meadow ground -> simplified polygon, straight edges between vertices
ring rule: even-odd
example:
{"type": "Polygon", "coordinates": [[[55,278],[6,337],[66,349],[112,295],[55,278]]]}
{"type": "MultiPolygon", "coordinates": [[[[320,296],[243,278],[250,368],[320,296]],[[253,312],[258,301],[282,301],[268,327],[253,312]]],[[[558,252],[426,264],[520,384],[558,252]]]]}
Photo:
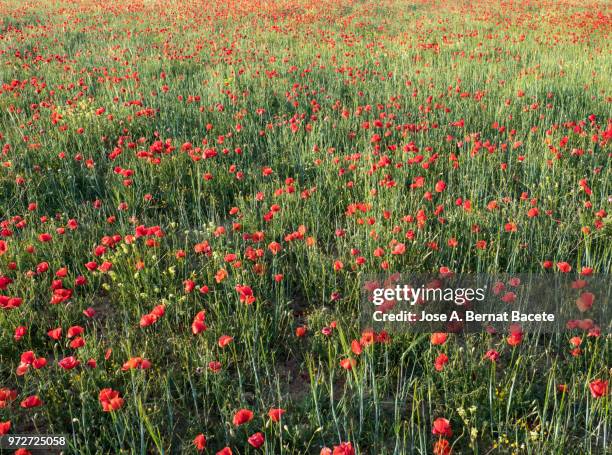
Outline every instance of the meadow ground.
{"type": "Polygon", "coordinates": [[[373,333],[359,323],[360,286],[367,275],[393,272],[534,273],[550,277],[565,273],[606,276],[612,265],[611,97],[610,4],[605,1],[429,1],[395,0],[177,1],[7,0],[0,7],[0,434],[68,434],[68,454],[162,453],[375,454],[598,454],[610,449],[610,336],[591,325],[549,335],[512,334],[437,335],[373,333]]]}

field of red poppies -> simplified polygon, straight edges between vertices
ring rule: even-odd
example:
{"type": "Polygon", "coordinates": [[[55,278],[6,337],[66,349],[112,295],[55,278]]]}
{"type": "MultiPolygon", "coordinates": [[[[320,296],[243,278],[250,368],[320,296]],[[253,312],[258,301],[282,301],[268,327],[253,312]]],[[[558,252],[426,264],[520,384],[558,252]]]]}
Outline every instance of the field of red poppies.
{"type": "MultiPolygon", "coordinates": [[[[556,333],[399,334],[372,330],[360,323],[361,285],[367,275],[411,272],[574,274],[582,280],[612,272],[612,104],[611,9],[607,1],[322,0],[178,0],[5,0],[0,9],[0,435],[66,435],[65,454],[482,454],[603,454],[612,447],[610,408],[611,345],[608,330],[589,322],[556,333]]],[[[60,453],[26,446],[1,453],[60,453]]]]}

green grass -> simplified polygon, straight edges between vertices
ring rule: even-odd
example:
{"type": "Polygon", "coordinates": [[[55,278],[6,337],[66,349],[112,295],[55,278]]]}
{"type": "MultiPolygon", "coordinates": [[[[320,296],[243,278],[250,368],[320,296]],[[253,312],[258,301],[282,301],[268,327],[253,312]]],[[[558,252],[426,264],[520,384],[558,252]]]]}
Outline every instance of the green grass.
{"type": "Polygon", "coordinates": [[[3,2],[0,37],[0,144],[0,219],[8,251],[0,256],[0,275],[14,280],[1,294],[24,299],[19,309],[0,310],[0,386],[18,390],[18,399],[0,410],[0,422],[11,420],[11,433],[67,433],[72,454],[194,453],[193,438],[205,433],[211,454],[228,445],[235,453],[306,454],[349,441],[359,454],[431,453],[438,436],[432,435],[432,422],[440,416],[451,420],[453,453],[598,454],[610,449],[610,395],[594,399],[588,385],[595,379],[610,380],[610,334],[583,338],[581,355],[573,357],[568,339],[577,334],[529,335],[514,349],[499,335],[451,336],[444,346],[432,346],[427,335],[394,335],[391,342],[370,344],[359,357],[351,354],[351,340],[360,339],[359,286],[365,276],[383,272],[435,272],[444,266],[461,273],[557,273],[542,268],[543,261],[568,262],[575,272],[589,266],[598,274],[610,273],[612,257],[610,142],[610,15],[606,1],[505,4],[494,2],[356,1],[192,2],[3,2]],[[69,270],[61,285],[75,291],[69,300],[51,306],[53,274],[63,266],[69,270]],[[97,398],[101,388],[117,389],[126,401],[121,409],[105,414],[97,398]],[[48,360],[48,366],[16,376],[21,353],[31,350],[48,360]],[[130,239],[138,225],[160,226],[164,234],[150,247],[144,238],[130,239]],[[174,150],[153,162],[136,154],[168,139],[174,150]],[[139,328],[140,318],[162,302],[167,312],[151,327],[139,328]],[[74,350],[65,334],[74,324],[84,327],[85,346],[74,350]],[[124,361],[137,356],[151,360],[150,370],[120,371],[124,361]],[[196,336],[191,333],[193,317],[205,309],[208,330],[196,336]],[[231,421],[240,407],[254,411],[254,420],[238,428],[231,421]],[[234,286],[251,285],[257,301],[245,306],[234,286]],[[74,354],[82,365],[67,372],[58,367],[57,361],[74,354]],[[246,439],[258,430],[266,435],[265,445],[255,450],[246,439]],[[37,393],[44,405],[22,410],[20,401],[37,393]],[[86,270],[88,261],[113,263],[108,273],[86,270]],[[271,422],[266,413],[277,406],[287,410],[279,425],[271,422]],[[436,372],[433,361],[443,351],[450,359],[443,371],[436,372]],[[216,157],[193,160],[194,148],[217,151],[216,157]],[[405,255],[390,255],[392,240],[407,244],[405,255]],[[421,211],[428,217],[423,226],[403,220],[421,211]],[[368,213],[346,214],[350,204],[368,204],[368,213]],[[501,352],[497,364],[482,358],[489,348],[501,352]],[[196,254],[194,246],[208,240],[212,254],[196,254]],[[349,372],[338,363],[351,355],[358,364],[349,372]],[[53,342],[46,331],[62,326],[62,339],[53,342]],[[27,326],[28,333],[17,342],[13,337],[17,326],[27,326]],[[223,349],[216,342],[223,334],[235,339],[223,349]],[[93,256],[96,245],[110,244],[102,257],[93,256]],[[42,261],[50,264],[47,273],[31,273],[42,261]],[[239,268],[224,261],[228,253],[237,254],[239,268]],[[222,284],[214,279],[221,267],[229,272],[222,284]],[[275,256],[267,247],[274,240],[283,247],[275,256]],[[183,289],[188,278],[198,285],[190,294],[183,289]],[[295,337],[297,326],[308,326],[306,337],[295,337]],[[207,364],[221,361],[221,371],[213,374],[207,364]],[[433,190],[440,179],[448,185],[443,193],[433,190]],[[74,287],[78,274],[87,277],[86,285],[74,287]],[[92,319],[81,313],[90,306],[98,312],[92,319]],[[78,230],[67,229],[68,219],[78,219],[78,230]],[[40,233],[52,233],[52,242],[40,242],[40,233]],[[320,331],[338,321],[329,338],[320,331]],[[533,219],[526,214],[533,205],[541,212],[533,219]],[[507,222],[517,223],[517,232],[505,232],[507,222]],[[409,188],[422,175],[424,187],[409,188]],[[122,152],[113,160],[108,157],[116,147],[122,152]],[[274,204],[281,209],[266,220],[274,204]],[[288,240],[303,225],[306,232],[288,240]],[[590,195],[579,184],[586,178],[590,195]],[[114,171],[132,170],[130,178],[114,171]],[[84,365],[92,357],[97,368],[84,365]]]}

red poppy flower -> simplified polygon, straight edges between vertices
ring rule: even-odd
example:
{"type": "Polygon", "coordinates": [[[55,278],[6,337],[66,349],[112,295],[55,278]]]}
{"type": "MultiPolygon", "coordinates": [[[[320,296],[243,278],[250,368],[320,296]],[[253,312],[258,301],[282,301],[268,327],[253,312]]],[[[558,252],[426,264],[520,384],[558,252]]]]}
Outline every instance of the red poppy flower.
{"type": "Polygon", "coordinates": [[[84,328],[80,326],[73,326],[68,329],[67,334],[67,338],[73,338],[73,337],[82,335],[84,332],[84,328]]]}
{"type": "Polygon", "coordinates": [[[239,297],[240,301],[248,305],[249,305],[255,302],[256,298],[253,293],[253,289],[249,286],[239,284],[235,286],[236,291],[240,294],[239,297]]]}
{"type": "Polygon", "coordinates": [[[44,243],[46,242],[50,242],[52,240],[52,236],[50,234],[46,233],[43,233],[39,235],[39,240],[44,243]]]}
{"type": "Polygon", "coordinates": [[[522,340],[522,333],[513,333],[508,336],[507,341],[510,346],[515,346],[519,345],[522,340]]]}
{"type": "Polygon", "coordinates": [[[437,371],[441,371],[443,370],[446,363],[448,363],[449,359],[447,355],[441,352],[435,360],[434,366],[437,371]]]}
{"type": "Polygon", "coordinates": [[[451,427],[449,420],[442,418],[438,418],[434,420],[432,428],[432,434],[437,435],[448,437],[451,437],[453,433],[451,427]]]}
{"type": "Polygon", "coordinates": [[[215,277],[215,281],[218,283],[220,283],[225,280],[226,277],[227,279],[228,273],[225,269],[219,269],[216,274],[215,277]]]}
{"type": "Polygon", "coordinates": [[[23,353],[22,353],[20,358],[20,362],[26,364],[31,364],[35,361],[36,356],[33,351],[27,351],[23,353]]]}
{"type": "Polygon", "coordinates": [[[499,355],[500,356],[498,352],[494,350],[488,350],[485,354],[485,356],[484,357],[494,362],[495,362],[499,359],[499,355]]]}
{"type": "Polygon", "coordinates": [[[134,369],[138,369],[145,370],[151,368],[152,364],[148,359],[144,359],[140,357],[132,357],[122,365],[122,371],[126,371],[134,369]]]}
{"type": "Polygon", "coordinates": [[[601,398],[608,394],[608,381],[604,381],[600,379],[596,379],[589,384],[590,391],[593,398],[601,398]]]}
{"type": "Polygon", "coordinates": [[[200,311],[195,316],[191,326],[192,332],[195,335],[199,334],[207,330],[207,327],[205,323],[205,311],[200,311]]]}
{"type": "Polygon", "coordinates": [[[37,357],[32,363],[33,368],[38,369],[40,369],[46,366],[47,364],[47,359],[43,357],[37,357]]]}
{"type": "Polygon", "coordinates": [[[194,438],[193,443],[197,450],[201,452],[206,448],[207,441],[205,436],[203,435],[205,434],[199,434],[194,438]]]}
{"type": "Polygon", "coordinates": [[[153,314],[149,313],[142,316],[139,323],[140,327],[144,328],[153,325],[158,319],[158,317],[153,314]]]}
{"type": "Polygon", "coordinates": [[[0,409],[7,407],[10,403],[16,399],[18,394],[16,390],[12,390],[7,388],[0,388],[0,409]]]}
{"type": "Polygon", "coordinates": [[[70,356],[58,361],[58,365],[62,368],[66,370],[70,370],[80,365],[80,361],[78,360],[73,356],[70,356]]]}
{"type": "Polygon", "coordinates": [[[405,244],[403,243],[399,243],[397,244],[396,244],[391,252],[392,255],[401,255],[405,253],[406,249],[405,244]]]}
{"type": "Polygon", "coordinates": [[[248,443],[252,446],[257,449],[261,447],[264,443],[265,441],[265,437],[263,433],[259,432],[252,434],[248,439],[248,443]]]}
{"type": "Polygon", "coordinates": [[[273,422],[279,422],[281,419],[282,415],[286,412],[284,409],[280,408],[273,408],[268,411],[268,415],[273,422]]]}
{"type": "Polygon", "coordinates": [[[18,326],[15,330],[14,337],[15,341],[19,341],[22,338],[27,334],[27,327],[23,326],[18,326]]]}
{"type": "Polygon", "coordinates": [[[219,347],[223,348],[229,344],[233,341],[233,337],[231,337],[227,335],[223,335],[219,338],[218,343],[219,347]]]}
{"type": "Polygon", "coordinates": [[[558,262],[557,264],[557,268],[558,268],[560,272],[565,273],[569,273],[572,269],[571,265],[566,262],[558,262]]]}
{"type": "Polygon", "coordinates": [[[349,357],[349,358],[342,359],[340,362],[340,366],[346,370],[352,370],[356,365],[356,360],[352,358],[349,357]]]}
{"type": "Polygon", "coordinates": [[[77,349],[83,347],[85,344],[85,340],[81,337],[76,337],[75,339],[70,342],[70,347],[74,349],[77,349]]]}
{"type": "Polygon", "coordinates": [[[89,318],[93,318],[96,314],[96,311],[91,307],[86,308],[88,309],[83,310],[82,314],[89,318]]]}
{"type": "Polygon", "coordinates": [[[439,439],[439,440],[435,442],[433,450],[433,455],[450,455],[452,450],[449,441],[445,439],[439,439]]]}
{"type": "Polygon", "coordinates": [[[442,345],[446,342],[448,335],[447,333],[436,332],[431,334],[430,340],[432,345],[442,345]]]}
{"type": "Polygon", "coordinates": [[[101,390],[98,397],[101,404],[104,412],[112,412],[121,408],[124,403],[124,399],[120,396],[119,392],[114,390],[110,388],[106,388],[101,390]]]}
{"type": "Polygon", "coordinates": [[[334,446],[333,450],[332,455],[355,455],[355,450],[353,447],[351,442],[343,442],[339,444],[341,445],[334,446]]]}
{"type": "Polygon", "coordinates": [[[33,396],[29,396],[21,402],[20,406],[23,408],[29,408],[38,407],[42,405],[43,404],[39,397],[36,395],[31,395],[33,396]]]}
{"type": "Polygon", "coordinates": [[[435,185],[435,191],[439,193],[443,192],[446,188],[446,183],[443,181],[438,181],[435,185]]]}
{"type": "Polygon", "coordinates": [[[585,312],[591,309],[593,305],[595,298],[594,294],[590,292],[583,292],[576,301],[576,306],[580,312],[585,312]]]}
{"type": "Polygon", "coordinates": [[[10,421],[0,422],[0,436],[6,435],[10,431],[11,425],[11,421],[9,420],[10,421]]]}
{"type": "Polygon", "coordinates": [[[357,356],[361,355],[361,354],[363,350],[361,345],[358,340],[352,340],[351,345],[351,351],[357,356]]]}
{"type": "Polygon", "coordinates": [[[210,361],[208,365],[209,370],[214,373],[218,373],[221,369],[222,368],[222,364],[220,362],[216,361],[210,361]]]}
{"type": "Polygon", "coordinates": [[[235,426],[239,426],[244,424],[252,420],[253,418],[253,412],[247,409],[239,409],[235,414],[233,418],[233,423],[235,426]]]}
{"type": "Polygon", "coordinates": [[[151,313],[159,318],[161,318],[165,313],[165,305],[161,304],[154,307],[151,313]]]}

